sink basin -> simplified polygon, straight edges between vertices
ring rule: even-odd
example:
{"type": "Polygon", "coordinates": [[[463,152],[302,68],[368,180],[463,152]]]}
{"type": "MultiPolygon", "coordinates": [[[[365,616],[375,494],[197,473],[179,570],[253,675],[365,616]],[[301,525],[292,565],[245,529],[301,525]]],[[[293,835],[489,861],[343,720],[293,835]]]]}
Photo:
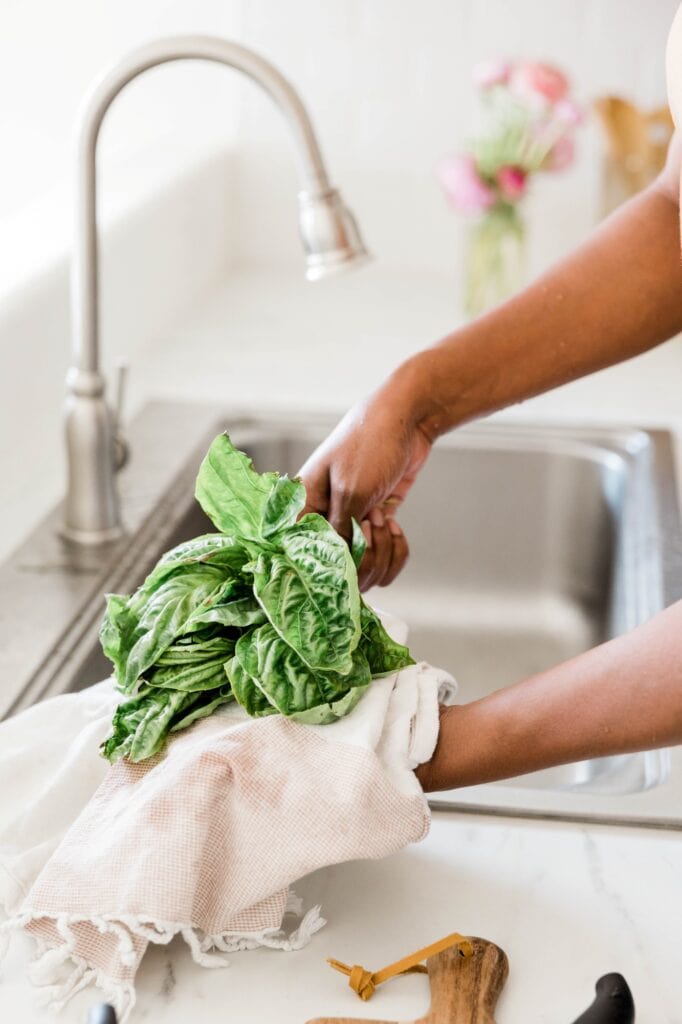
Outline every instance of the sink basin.
{"type": "MultiPolygon", "coordinates": [[[[449,669],[458,679],[460,700],[471,701],[563,660],[641,623],[682,593],[682,554],[669,434],[635,429],[542,428],[485,424],[461,430],[438,444],[400,515],[412,548],[409,565],[390,589],[370,591],[369,600],[408,621],[413,655],[449,669]]],[[[156,404],[145,410],[131,430],[134,459],[120,476],[130,536],[98,552],[77,550],[56,538],[56,511],[0,571],[1,592],[15,594],[17,609],[0,617],[1,678],[0,713],[9,714],[47,695],[80,689],[110,673],[96,641],[104,591],[130,592],[167,547],[212,528],[192,498],[195,473],[210,439],[229,423],[233,440],[251,454],[257,468],[294,473],[331,424],[229,416],[214,409],[156,404]],[[27,660],[27,632],[21,662],[22,613],[33,625],[27,660]],[[45,636],[35,636],[38,619],[45,636]]],[[[470,810],[682,827],[682,802],[673,790],[682,784],[682,770],[668,750],[581,762],[529,775],[509,782],[433,795],[433,805],[470,810]]]]}

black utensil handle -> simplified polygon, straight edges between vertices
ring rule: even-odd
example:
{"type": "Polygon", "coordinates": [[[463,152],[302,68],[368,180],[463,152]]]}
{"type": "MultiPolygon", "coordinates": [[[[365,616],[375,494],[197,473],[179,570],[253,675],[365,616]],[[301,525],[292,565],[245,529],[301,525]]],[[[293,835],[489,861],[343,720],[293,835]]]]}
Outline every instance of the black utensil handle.
{"type": "Polygon", "coordinates": [[[87,1024],[117,1024],[117,1017],[114,1009],[110,1004],[102,1003],[93,1007],[90,1011],[88,1017],[87,1024]]]}
{"type": "Polygon", "coordinates": [[[617,973],[613,973],[602,976],[596,983],[596,996],[593,1002],[581,1016],[575,1020],[573,1024],[633,1024],[635,1017],[635,1010],[634,1001],[630,990],[623,976],[617,973]]]}

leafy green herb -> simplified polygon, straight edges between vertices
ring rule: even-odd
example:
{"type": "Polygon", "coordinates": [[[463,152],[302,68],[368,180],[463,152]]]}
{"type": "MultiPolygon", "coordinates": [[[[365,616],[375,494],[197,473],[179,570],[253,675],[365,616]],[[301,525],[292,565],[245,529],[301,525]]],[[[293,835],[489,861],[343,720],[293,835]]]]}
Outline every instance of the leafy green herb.
{"type": "Polygon", "coordinates": [[[111,734],[102,745],[102,754],[112,762],[123,756],[138,762],[161,751],[169,733],[185,728],[234,699],[253,717],[279,713],[311,724],[326,724],[348,714],[374,679],[414,663],[407,649],[390,638],[375,613],[361,600],[356,573],[367,545],[359,525],[354,522],[351,550],[323,517],[313,514],[297,519],[306,502],[303,483],[275,473],[258,474],[245,454],[236,450],[225,433],[214,440],[199,471],[195,496],[219,531],[186,541],[165,554],[133,596],[109,595],[101,633],[102,648],[113,665],[119,690],[127,696],[115,711],[111,734]]]}

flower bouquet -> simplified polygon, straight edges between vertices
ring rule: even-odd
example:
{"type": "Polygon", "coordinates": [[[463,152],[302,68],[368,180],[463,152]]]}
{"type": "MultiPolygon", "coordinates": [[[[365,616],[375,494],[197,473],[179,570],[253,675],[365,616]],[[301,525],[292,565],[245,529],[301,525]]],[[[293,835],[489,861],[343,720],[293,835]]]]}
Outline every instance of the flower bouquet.
{"type": "Polygon", "coordinates": [[[476,216],[471,232],[465,280],[464,308],[469,315],[477,314],[513,293],[522,284],[525,230],[520,205],[527,192],[530,177],[540,171],[559,171],[569,166],[574,158],[574,129],[582,119],[582,111],[569,95],[569,82],[561,71],[547,64],[496,60],[478,64],[474,69],[473,77],[484,105],[484,130],[471,143],[468,152],[446,156],[439,162],[437,173],[448,200],[457,211],[476,216]]]}

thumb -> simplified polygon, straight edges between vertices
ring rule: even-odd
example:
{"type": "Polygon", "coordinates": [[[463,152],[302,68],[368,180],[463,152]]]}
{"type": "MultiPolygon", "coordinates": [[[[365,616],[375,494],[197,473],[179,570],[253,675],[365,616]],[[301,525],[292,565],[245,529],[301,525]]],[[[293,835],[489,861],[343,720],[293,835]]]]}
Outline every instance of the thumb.
{"type": "Polygon", "coordinates": [[[308,470],[307,462],[299,472],[298,476],[306,489],[306,500],[301,516],[311,513],[317,513],[326,517],[328,512],[330,487],[328,466],[324,465],[318,468],[308,470]]]}

